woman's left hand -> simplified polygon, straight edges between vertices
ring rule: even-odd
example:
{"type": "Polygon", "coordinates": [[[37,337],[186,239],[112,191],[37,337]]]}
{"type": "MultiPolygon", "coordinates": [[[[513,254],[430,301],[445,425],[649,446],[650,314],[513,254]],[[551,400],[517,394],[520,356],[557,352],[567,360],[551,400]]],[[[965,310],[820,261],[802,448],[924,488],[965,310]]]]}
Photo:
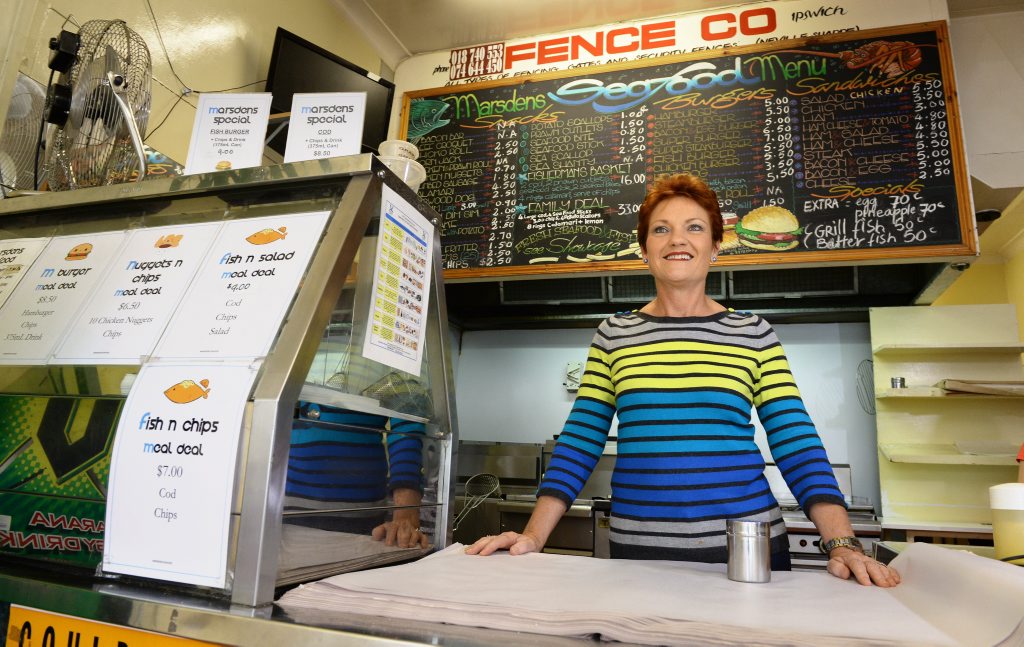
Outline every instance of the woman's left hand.
{"type": "Polygon", "coordinates": [[[401,548],[412,548],[416,547],[425,548],[429,546],[428,536],[420,530],[419,525],[418,510],[415,510],[415,518],[402,514],[403,510],[396,512],[393,520],[384,523],[374,528],[372,532],[372,538],[379,541],[383,540],[387,546],[397,546],[401,548]]]}
{"type": "Polygon", "coordinates": [[[862,553],[845,547],[835,548],[831,553],[826,570],[832,575],[844,579],[850,579],[851,574],[860,585],[869,586],[873,584],[880,587],[893,587],[899,584],[901,580],[898,571],[869,557],[862,553]]]}

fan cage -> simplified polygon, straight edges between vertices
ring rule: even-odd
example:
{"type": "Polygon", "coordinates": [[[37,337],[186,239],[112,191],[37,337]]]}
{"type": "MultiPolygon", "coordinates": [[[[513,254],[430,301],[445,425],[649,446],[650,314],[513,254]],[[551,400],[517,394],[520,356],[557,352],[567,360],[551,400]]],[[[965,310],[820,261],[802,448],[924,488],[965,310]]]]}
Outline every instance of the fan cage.
{"type": "Polygon", "coordinates": [[[125,79],[124,96],[127,100],[140,135],[145,136],[151,104],[151,61],[149,51],[143,39],[122,20],[94,20],[83,24],[79,33],[82,44],[65,80],[71,87],[72,105],[67,124],[56,131],[49,149],[50,190],[61,190],[120,183],[132,180],[139,167],[138,156],[130,132],[116,103],[113,90],[107,81],[106,72],[114,72],[125,79]]]}

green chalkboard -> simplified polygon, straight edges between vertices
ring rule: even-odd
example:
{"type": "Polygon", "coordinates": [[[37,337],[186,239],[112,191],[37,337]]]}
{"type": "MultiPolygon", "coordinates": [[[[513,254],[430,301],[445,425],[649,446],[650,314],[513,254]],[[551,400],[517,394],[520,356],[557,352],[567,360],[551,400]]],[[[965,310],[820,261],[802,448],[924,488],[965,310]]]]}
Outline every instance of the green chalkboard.
{"type": "Polygon", "coordinates": [[[729,225],[720,260],[721,265],[855,262],[876,259],[965,256],[977,253],[946,24],[939,22],[720,50],[406,93],[403,108],[403,137],[417,144],[427,175],[419,194],[440,213],[445,274],[448,278],[639,269],[635,232],[637,210],[648,184],[658,175],[686,171],[701,176],[716,190],[729,225]],[[796,219],[789,231],[760,231],[751,212],[768,205],[786,210],[796,219]]]}

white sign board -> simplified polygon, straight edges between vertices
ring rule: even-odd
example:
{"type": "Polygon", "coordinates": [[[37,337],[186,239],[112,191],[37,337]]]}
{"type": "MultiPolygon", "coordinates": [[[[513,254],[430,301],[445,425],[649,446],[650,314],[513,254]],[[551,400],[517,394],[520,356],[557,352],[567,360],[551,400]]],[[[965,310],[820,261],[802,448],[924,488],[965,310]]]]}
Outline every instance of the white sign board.
{"type": "Polygon", "coordinates": [[[210,248],[201,267],[153,353],[154,357],[184,359],[208,358],[225,359],[252,359],[265,356],[275,338],[283,318],[322,234],[330,212],[324,211],[235,220],[226,222],[210,248]]]}
{"type": "Polygon", "coordinates": [[[261,166],[272,94],[265,93],[232,94],[202,93],[199,100],[185,168],[185,174],[193,174],[261,166]]]}
{"type": "Polygon", "coordinates": [[[370,325],[363,345],[363,356],[418,376],[420,372],[428,308],[434,226],[396,192],[384,185],[382,194],[380,226],[369,316],[370,325]]]}
{"type": "Polygon", "coordinates": [[[239,438],[246,404],[257,370],[247,365],[189,365],[147,364],[141,368],[121,413],[112,452],[108,485],[103,561],[105,571],[218,588],[225,587],[232,496],[239,438]]]}
{"type": "Polygon", "coordinates": [[[150,354],[201,262],[221,224],[217,222],[135,230],[92,298],[80,312],[69,333],[54,354],[53,361],[65,364],[137,364],[150,354]]]}
{"type": "Polygon", "coordinates": [[[366,94],[362,92],[349,93],[294,94],[289,121],[286,148],[284,159],[286,163],[356,154],[360,153],[365,114],[366,94]]]}
{"type": "Polygon", "coordinates": [[[0,364],[44,364],[81,305],[100,281],[125,240],[124,232],[113,232],[54,237],[39,255],[0,312],[0,364]]]}
{"type": "Polygon", "coordinates": [[[1,308],[23,277],[27,275],[28,269],[49,242],[50,238],[36,238],[0,241],[0,306],[1,308]]]}

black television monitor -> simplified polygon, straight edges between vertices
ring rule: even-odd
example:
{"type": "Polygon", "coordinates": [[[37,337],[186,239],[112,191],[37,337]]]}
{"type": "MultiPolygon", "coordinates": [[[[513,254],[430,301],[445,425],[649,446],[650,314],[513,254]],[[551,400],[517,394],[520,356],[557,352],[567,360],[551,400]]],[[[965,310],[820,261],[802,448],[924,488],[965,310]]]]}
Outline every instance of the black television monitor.
{"type": "MultiPolygon", "coordinates": [[[[380,143],[386,139],[394,94],[394,84],[278,26],[276,33],[265,89],[273,94],[271,113],[290,112],[294,93],[350,92],[366,92],[366,105],[361,152],[376,152],[380,143]]],[[[283,155],[287,139],[287,125],[275,133],[277,126],[271,123],[269,130],[273,135],[268,142],[268,146],[283,155]]]]}

